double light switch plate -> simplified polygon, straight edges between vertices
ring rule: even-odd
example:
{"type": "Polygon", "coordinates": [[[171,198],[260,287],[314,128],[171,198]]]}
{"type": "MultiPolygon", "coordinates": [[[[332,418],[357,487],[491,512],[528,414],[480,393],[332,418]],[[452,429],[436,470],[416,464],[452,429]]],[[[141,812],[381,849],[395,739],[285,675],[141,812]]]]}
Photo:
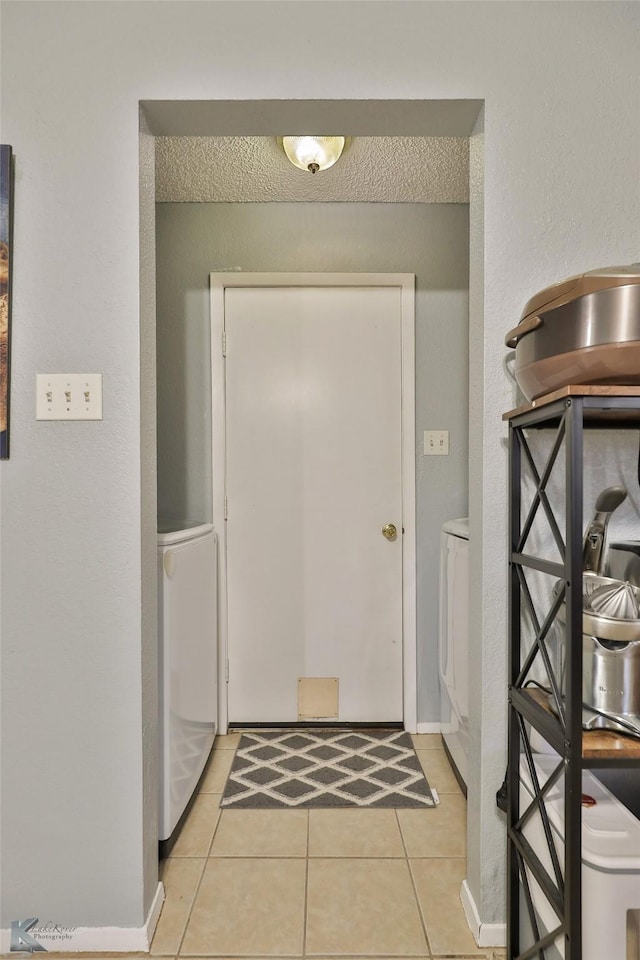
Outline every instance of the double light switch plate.
{"type": "Polygon", "coordinates": [[[424,432],[423,447],[424,455],[449,455],[449,431],[445,430],[430,430],[424,432]]]}

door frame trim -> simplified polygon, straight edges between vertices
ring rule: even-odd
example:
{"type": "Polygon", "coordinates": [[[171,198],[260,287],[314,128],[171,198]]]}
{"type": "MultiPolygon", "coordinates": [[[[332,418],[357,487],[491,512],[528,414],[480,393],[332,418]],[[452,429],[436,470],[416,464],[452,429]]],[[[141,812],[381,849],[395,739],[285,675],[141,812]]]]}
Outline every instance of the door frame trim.
{"type": "Polygon", "coordinates": [[[212,500],[213,524],[218,536],[219,733],[225,734],[228,727],[227,670],[228,646],[225,505],[225,472],[226,448],[225,425],[225,369],[223,353],[224,301],[226,288],[270,286],[338,286],[399,287],[401,291],[401,418],[402,524],[404,531],[402,543],[403,722],[406,730],[414,734],[417,730],[417,641],[416,618],[416,499],[415,380],[415,275],[407,273],[212,273],[210,280],[212,410],[212,500]]]}

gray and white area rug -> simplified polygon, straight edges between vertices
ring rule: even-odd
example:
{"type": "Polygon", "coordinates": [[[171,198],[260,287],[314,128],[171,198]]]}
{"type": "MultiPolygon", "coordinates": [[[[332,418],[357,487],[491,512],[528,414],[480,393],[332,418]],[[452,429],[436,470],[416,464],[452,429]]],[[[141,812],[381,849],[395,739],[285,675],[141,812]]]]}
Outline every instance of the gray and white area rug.
{"type": "Polygon", "coordinates": [[[433,807],[437,803],[425,777],[409,734],[398,730],[369,730],[319,729],[296,731],[290,729],[244,733],[239,743],[221,801],[220,807],[253,808],[422,807],[433,807]]]}

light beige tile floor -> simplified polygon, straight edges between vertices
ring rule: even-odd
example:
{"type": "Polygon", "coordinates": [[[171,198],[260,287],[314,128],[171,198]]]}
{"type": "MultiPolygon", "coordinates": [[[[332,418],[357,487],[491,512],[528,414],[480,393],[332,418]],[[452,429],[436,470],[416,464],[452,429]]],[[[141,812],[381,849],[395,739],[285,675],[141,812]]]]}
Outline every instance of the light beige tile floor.
{"type": "Polygon", "coordinates": [[[477,948],[468,928],[458,892],[465,875],[466,802],[451,771],[438,735],[419,735],[412,738],[428,780],[439,793],[440,805],[434,809],[238,810],[218,808],[239,735],[217,738],[198,796],[168,859],[160,865],[166,897],[150,951],[154,960],[229,960],[246,957],[255,960],[334,960],[338,957],[350,960],[380,960],[452,958],[459,960],[503,960],[505,951],[477,948]]]}

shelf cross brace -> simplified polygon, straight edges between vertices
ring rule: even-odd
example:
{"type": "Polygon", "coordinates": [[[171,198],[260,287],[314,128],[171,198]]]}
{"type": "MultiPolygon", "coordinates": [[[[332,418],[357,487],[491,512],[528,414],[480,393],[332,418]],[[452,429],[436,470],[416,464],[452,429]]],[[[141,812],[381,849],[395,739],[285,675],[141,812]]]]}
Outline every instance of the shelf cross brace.
{"type": "Polygon", "coordinates": [[[539,652],[544,664],[558,713],[564,728],[565,724],[565,717],[563,699],[551,662],[545,640],[552,625],[564,600],[566,587],[564,586],[558,591],[541,627],[523,570],[519,565],[516,569],[526,607],[531,618],[535,633],[535,639],[519,672],[515,685],[518,689],[523,686],[529,672],[539,652]]]}
{"type": "Polygon", "coordinates": [[[560,421],[552,448],[542,475],[539,474],[523,429],[515,428],[515,435],[529,465],[536,488],[532,503],[523,527],[516,553],[522,553],[540,506],[542,505],[561,557],[564,562],[565,555],[565,544],[561,534],[545,491],[548,482],[558,457],[565,435],[565,422],[564,417],[560,421]]]}
{"type": "Polygon", "coordinates": [[[555,783],[565,766],[560,763],[541,789],[528,736],[523,718],[519,714],[518,718],[521,734],[521,740],[524,750],[534,793],[532,802],[513,828],[521,831],[525,823],[529,820],[536,808],[539,812],[558,889],[561,895],[564,896],[564,880],[553,837],[553,833],[547,812],[544,797],[555,783]]]}

